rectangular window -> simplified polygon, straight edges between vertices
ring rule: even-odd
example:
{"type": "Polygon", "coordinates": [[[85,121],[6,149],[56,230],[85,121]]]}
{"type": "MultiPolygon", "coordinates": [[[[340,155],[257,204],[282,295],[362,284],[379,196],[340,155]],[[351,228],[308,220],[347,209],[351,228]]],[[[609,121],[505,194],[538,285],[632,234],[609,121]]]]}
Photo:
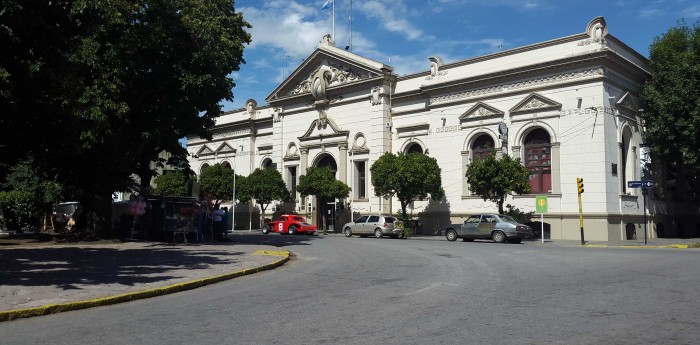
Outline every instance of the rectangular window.
{"type": "Polygon", "coordinates": [[[356,197],[360,199],[366,199],[366,161],[359,161],[355,163],[356,167],[357,175],[357,190],[356,197]]]}
{"type": "Polygon", "coordinates": [[[530,172],[529,180],[531,187],[531,193],[549,193],[551,190],[551,148],[548,146],[533,146],[526,147],[525,154],[525,165],[530,172]]]}
{"type": "Polygon", "coordinates": [[[291,166],[293,167],[288,167],[289,179],[289,186],[291,186],[291,194],[293,199],[297,198],[296,197],[297,181],[296,168],[296,166],[291,166]]]}

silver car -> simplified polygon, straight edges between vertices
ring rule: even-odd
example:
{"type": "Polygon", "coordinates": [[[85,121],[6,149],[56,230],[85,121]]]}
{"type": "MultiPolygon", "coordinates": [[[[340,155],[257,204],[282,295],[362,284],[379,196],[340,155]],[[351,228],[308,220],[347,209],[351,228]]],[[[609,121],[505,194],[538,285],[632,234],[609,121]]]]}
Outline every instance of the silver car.
{"type": "Polygon", "coordinates": [[[475,239],[491,239],[496,242],[501,243],[507,241],[511,243],[520,243],[522,239],[533,237],[533,232],[532,227],[519,223],[509,216],[501,214],[483,214],[471,216],[462,223],[449,225],[445,230],[445,235],[448,241],[454,241],[458,238],[462,238],[465,241],[472,241],[475,239]]]}
{"type": "Polygon", "coordinates": [[[395,229],[394,224],[395,218],[390,216],[376,215],[368,215],[366,216],[361,216],[353,222],[346,223],[343,227],[343,232],[346,237],[350,237],[354,235],[358,235],[364,237],[371,235],[377,238],[380,238],[384,236],[388,236],[396,238],[400,238],[403,234],[401,229],[395,229]]]}

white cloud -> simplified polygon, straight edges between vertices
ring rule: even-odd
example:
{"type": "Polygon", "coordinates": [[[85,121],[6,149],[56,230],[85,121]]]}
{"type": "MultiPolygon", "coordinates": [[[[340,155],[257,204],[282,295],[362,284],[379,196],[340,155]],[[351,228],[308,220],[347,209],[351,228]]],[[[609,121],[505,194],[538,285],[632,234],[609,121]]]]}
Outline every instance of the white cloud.
{"type": "Polygon", "coordinates": [[[245,18],[253,27],[249,30],[252,37],[250,48],[254,49],[260,46],[267,46],[280,50],[279,57],[290,55],[294,57],[305,57],[317,46],[323,35],[331,33],[332,29],[330,17],[326,11],[322,12],[317,8],[301,5],[294,1],[286,1],[278,0],[263,2],[259,8],[249,7],[243,7],[239,9],[245,18]]]}
{"type": "Polygon", "coordinates": [[[368,18],[378,20],[378,24],[386,29],[386,30],[404,35],[407,39],[411,40],[430,39],[431,37],[425,37],[423,31],[417,28],[406,18],[410,16],[410,12],[402,1],[388,1],[370,1],[362,2],[359,7],[360,11],[365,14],[368,18]]]}

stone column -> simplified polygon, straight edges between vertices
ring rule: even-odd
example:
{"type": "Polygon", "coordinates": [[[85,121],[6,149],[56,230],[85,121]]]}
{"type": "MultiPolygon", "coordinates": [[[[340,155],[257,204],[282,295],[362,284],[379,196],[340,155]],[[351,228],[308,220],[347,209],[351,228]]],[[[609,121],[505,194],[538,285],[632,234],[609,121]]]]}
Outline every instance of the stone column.
{"type": "Polygon", "coordinates": [[[552,180],[552,194],[561,194],[561,188],[560,165],[560,142],[551,143],[551,151],[550,164],[552,180]]]}
{"type": "Polygon", "coordinates": [[[338,179],[342,182],[347,184],[348,168],[347,170],[348,152],[348,142],[343,142],[338,144],[339,152],[338,179]]]}
{"type": "Polygon", "coordinates": [[[470,151],[466,150],[468,151],[461,151],[462,161],[462,173],[461,171],[462,177],[462,191],[461,195],[463,196],[467,196],[470,194],[468,188],[468,184],[467,179],[465,175],[466,173],[467,165],[470,164],[469,158],[470,152],[470,151]]]}

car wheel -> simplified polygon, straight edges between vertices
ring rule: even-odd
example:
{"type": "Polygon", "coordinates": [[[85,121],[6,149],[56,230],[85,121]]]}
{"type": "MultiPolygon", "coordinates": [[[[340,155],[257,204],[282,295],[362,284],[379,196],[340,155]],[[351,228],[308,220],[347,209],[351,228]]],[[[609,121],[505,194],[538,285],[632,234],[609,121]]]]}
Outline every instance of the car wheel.
{"type": "Polygon", "coordinates": [[[266,235],[270,233],[270,229],[269,226],[265,225],[262,229],[262,233],[266,235]]]}
{"type": "Polygon", "coordinates": [[[295,235],[296,233],[296,227],[294,225],[290,225],[288,229],[288,233],[291,235],[295,235]]]}
{"type": "Polygon", "coordinates": [[[383,237],[383,233],[381,229],[375,229],[375,230],[374,234],[375,238],[381,238],[383,237]]]}
{"type": "Polygon", "coordinates": [[[513,239],[509,239],[508,242],[513,244],[517,244],[521,243],[522,240],[519,238],[515,238],[513,239]]]}
{"type": "Polygon", "coordinates": [[[494,231],[492,235],[492,238],[494,242],[498,243],[502,243],[506,241],[506,237],[504,233],[500,231],[494,231]]]}
{"type": "Polygon", "coordinates": [[[350,237],[352,236],[352,232],[350,227],[348,227],[344,229],[344,235],[349,238],[350,237]]]}
{"type": "Polygon", "coordinates": [[[451,229],[450,229],[446,231],[445,235],[447,240],[450,241],[456,241],[457,237],[457,234],[455,230],[451,229]]]}

